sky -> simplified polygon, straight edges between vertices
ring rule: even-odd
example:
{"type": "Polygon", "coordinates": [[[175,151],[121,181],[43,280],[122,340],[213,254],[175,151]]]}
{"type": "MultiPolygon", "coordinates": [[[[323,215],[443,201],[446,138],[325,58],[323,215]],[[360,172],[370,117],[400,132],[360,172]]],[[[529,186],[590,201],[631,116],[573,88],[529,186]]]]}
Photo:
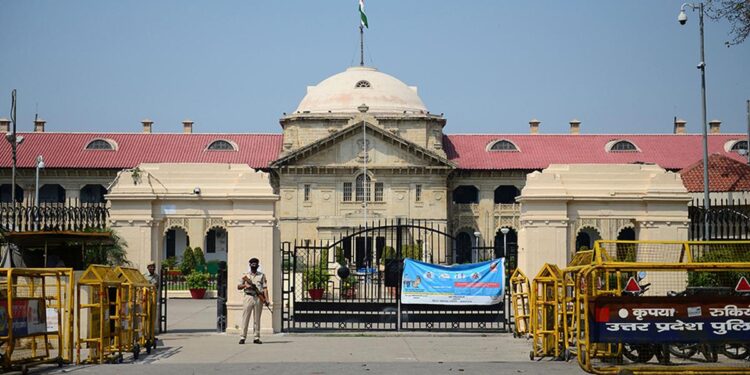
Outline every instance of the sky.
{"type": "MultiPolygon", "coordinates": [[[[192,119],[195,133],[281,133],[279,118],[286,112],[294,112],[307,87],[359,63],[358,0],[214,1],[182,0],[105,1],[95,0],[0,0],[0,117],[9,117],[12,88],[18,91],[18,131],[32,131],[35,113],[47,121],[46,130],[64,132],[141,132],[141,119],[152,118],[155,132],[182,132],[181,120],[192,119]]],[[[688,133],[701,133],[701,101],[699,61],[700,41],[697,12],[688,11],[688,23],[681,27],[676,20],[682,1],[524,1],[370,0],[365,2],[370,28],[366,30],[365,63],[419,88],[421,98],[431,113],[443,113],[447,120],[445,133],[528,133],[530,118],[541,120],[540,133],[567,133],[570,119],[579,119],[583,134],[671,133],[674,116],[686,119],[688,133]]],[[[750,98],[750,42],[727,48],[729,23],[705,19],[705,42],[708,119],[722,120],[722,133],[747,133],[747,102],[750,98]]]]}

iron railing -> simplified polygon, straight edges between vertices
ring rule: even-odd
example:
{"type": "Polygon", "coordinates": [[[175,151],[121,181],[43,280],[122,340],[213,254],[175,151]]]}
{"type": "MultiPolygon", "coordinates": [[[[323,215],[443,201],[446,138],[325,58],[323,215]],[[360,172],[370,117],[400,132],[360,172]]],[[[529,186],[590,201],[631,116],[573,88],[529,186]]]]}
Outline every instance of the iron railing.
{"type": "Polygon", "coordinates": [[[696,199],[690,203],[689,208],[690,229],[688,237],[692,240],[737,240],[750,239],[750,200],[724,199],[712,200],[707,213],[703,205],[703,200],[696,199]],[[708,224],[709,236],[705,234],[705,225],[707,219],[708,224]]]}
{"type": "Polygon", "coordinates": [[[84,231],[90,229],[102,230],[107,228],[109,213],[106,203],[42,203],[38,206],[20,203],[0,203],[0,226],[4,231],[15,232],[50,231],[84,231]]]}

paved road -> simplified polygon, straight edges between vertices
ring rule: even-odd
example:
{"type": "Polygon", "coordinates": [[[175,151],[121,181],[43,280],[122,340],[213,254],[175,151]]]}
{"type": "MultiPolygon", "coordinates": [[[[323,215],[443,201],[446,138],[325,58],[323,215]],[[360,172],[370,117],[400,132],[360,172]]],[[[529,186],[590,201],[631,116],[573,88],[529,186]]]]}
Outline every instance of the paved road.
{"type": "Polygon", "coordinates": [[[263,337],[264,345],[249,344],[239,345],[237,336],[214,333],[215,301],[169,300],[169,333],[160,336],[160,345],[152,355],[143,355],[136,361],[126,357],[125,363],[114,365],[68,366],[63,369],[44,369],[45,373],[98,374],[164,374],[168,375],[203,374],[376,374],[548,374],[582,374],[575,361],[567,363],[545,360],[532,362],[528,358],[530,343],[507,334],[477,335],[461,334],[457,335],[403,334],[394,333],[373,335],[341,334],[337,335],[268,335],[263,337]]]}

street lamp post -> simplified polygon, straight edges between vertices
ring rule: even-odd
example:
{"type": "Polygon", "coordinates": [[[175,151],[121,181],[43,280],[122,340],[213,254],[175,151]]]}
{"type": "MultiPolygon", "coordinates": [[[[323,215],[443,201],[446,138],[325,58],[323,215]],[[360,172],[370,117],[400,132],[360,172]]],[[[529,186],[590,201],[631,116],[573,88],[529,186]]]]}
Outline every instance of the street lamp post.
{"type": "Polygon", "coordinates": [[[44,161],[42,155],[38,155],[36,159],[36,166],[35,185],[35,189],[34,206],[37,207],[39,206],[39,175],[40,169],[44,169],[44,161]]]}
{"type": "Polygon", "coordinates": [[[477,262],[478,260],[479,243],[481,235],[481,232],[477,231],[474,232],[475,240],[475,245],[474,250],[472,256],[472,262],[477,262]]]}
{"type": "Polygon", "coordinates": [[[500,230],[503,235],[503,257],[507,258],[507,235],[509,232],[509,228],[505,227],[504,227],[500,229],[500,230]]]}
{"type": "Polygon", "coordinates": [[[707,127],[706,100],[705,67],[706,68],[704,53],[704,3],[699,3],[695,4],[689,3],[684,3],[681,7],[678,17],[678,21],[681,25],[685,25],[687,21],[687,16],[684,8],[689,7],[693,10],[698,10],[699,16],[700,42],[700,61],[697,68],[701,70],[701,85],[702,107],[702,116],[703,124],[702,128],[703,140],[704,201],[704,239],[710,239],[709,226],[709,220],[708,222],[710,207],[708,163],[708,142],[707,127]]]}

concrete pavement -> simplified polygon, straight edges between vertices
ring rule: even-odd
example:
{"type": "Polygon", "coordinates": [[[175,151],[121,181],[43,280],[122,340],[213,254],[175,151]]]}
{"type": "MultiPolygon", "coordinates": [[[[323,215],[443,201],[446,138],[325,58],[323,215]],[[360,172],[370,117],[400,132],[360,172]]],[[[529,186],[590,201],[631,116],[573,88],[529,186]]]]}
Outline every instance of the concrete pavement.
{"type": "Polygon", "coordinates": [[[124,363],[115,365],[68,366],[62,369],[45,369],[46,373],[103,374],[300,374],[435,374],[469,373],[476,374],[582,374],[575,360],[568,363],[548,360],[529,361],[530,341],[512,338],[511,334],[441,334],[419,333],[345,334],[312,335],[308,334],[287,334],[263,335],[263,345],[248,344],[238,345],[238,336],[215,333],[215,300],[174,300],[169,301],[168,333],[160,335],[159,348],[149,356],[142,353],[140,360],[134,361],[127,354],[124,363]]]}

